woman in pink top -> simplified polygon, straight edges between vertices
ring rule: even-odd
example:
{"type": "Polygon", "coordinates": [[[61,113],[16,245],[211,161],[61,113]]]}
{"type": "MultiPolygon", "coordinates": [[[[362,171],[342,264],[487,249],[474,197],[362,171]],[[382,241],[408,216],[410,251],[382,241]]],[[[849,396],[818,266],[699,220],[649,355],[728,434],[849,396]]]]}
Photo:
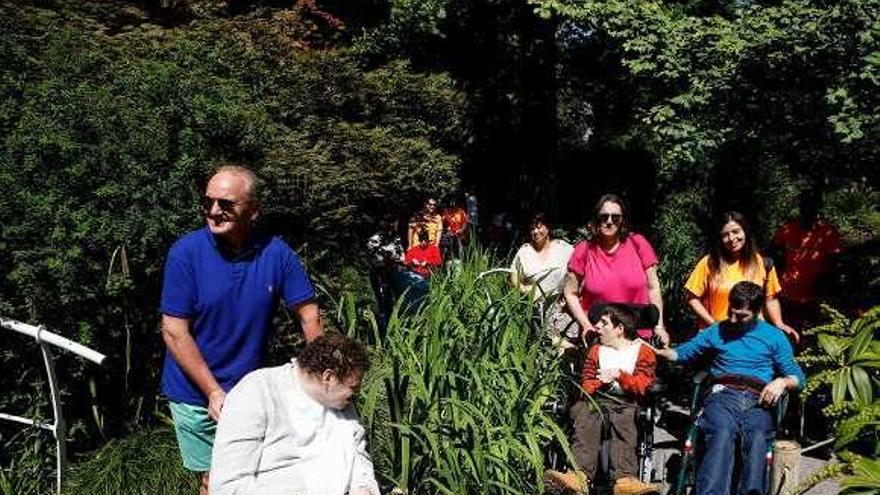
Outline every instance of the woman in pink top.
{"type": "MultiPolygon", "coordinates": [[[[587,310],[596,302],[654,304],[660,310],[660,317],[653,331],[666,346],[669,342],[669,335],[664,328],[662,294],[657,273],[657,257],[651,245],[642,235],[628,232],[626,221],[626,208],[622,200],[616,195],[608,194],[601,197],[597,203],[595,216],[589,225],[592,234],[590,240],[581,242],[576,246],[568,264],[564,294],[568,307],[584,333],[594,331],[587,317],[587,310]]],[[[651,329],[640,329],[638,334],[644,338],[650,338],[651,329]]]]}

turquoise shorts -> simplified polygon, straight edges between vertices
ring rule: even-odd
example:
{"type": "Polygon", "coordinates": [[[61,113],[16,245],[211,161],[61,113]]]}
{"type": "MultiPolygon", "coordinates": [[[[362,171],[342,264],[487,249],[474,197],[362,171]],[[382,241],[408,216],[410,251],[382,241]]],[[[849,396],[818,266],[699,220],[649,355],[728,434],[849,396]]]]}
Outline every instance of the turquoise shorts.
{"type": "Polygon", "coordinates": [[[189,470],[197,472],[206,472],[210,470],[212,449],[216,431],[216,422],[209,415],[205,407],[170,401],[169,406],[174,421],[175,431],[184,467],[189,470]]]}

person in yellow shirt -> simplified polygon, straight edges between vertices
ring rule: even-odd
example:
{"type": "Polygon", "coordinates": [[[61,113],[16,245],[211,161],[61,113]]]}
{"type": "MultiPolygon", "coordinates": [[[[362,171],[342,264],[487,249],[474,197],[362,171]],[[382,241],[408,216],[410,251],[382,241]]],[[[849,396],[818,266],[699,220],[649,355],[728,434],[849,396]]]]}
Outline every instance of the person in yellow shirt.
{"type": "Polygon", "coordinates": [[[429,240],[429,244],[439,246],[443,227],[443,221],[441,216],[437,211],[437,200],[432,197],[428,197],[420,210],[414,214],[410,220],[407,239],[407,248],[411,248],[415,246],[419,245],[418,233],[423,230],[428,234],[429,240]]]}
{"type": "Polygon", "coordinates": [[[727,318],[728,308],[728,296],[731,288],[740,281],[751,281],[763,287],[765,294],[764,313],[769,322],[787,334],[797,342],[799,338],[798,332],[784,322],[779,299],[781,288],[776,271],[769,259],[762,256],[751,235],[748,222],[743,214],[735,211],[724,213],[718,225],[718,236],[714,238],[710,244],[710,252],[698,262],[685,285],[688,304],[699,320],[701,329],[727,318]]]}

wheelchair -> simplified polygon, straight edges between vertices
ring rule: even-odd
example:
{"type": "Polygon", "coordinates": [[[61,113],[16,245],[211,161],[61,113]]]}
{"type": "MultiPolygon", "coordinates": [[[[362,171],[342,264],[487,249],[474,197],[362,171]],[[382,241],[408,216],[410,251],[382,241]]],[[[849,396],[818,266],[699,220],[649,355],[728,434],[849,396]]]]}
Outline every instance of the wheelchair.
{"type": "MultiPolygon", "coordinates": [[[[668,495],[688,495],[694,491],[696,478],[697,460],[697,455],[701,447],[699,443],[701,438],[699,425],[697,421],[703,411],[703,403],[708,394],[709,383],[711,378],[706,371],[698,371],[692,378],[692,392],[690,400],[690,425],[686,432],[681,453],[681,461],[678,474],[668,495]]],[[[777,401],[773,417],[777,437],[783,422],[789,402],[789,393],[785,392],[777,401]]],[[[771,489],[770,482],[770,477],[773,461],[773,439],[768,444],[765,454],[766,463],[764,477],[765,495],[769,495],[771,489]]],[[[737,459],[732,480],[735,486],[737,482],[738,466],[743,459],[737,459]]]]}
{"type": "MultiPolygon", "coordinates": [[[[638,478],[645,483],[651,483],[657,480],[654,462],[654,427],[659,415],[656,398],[667,389],[664,383],[655,383],[645,397],[645,401],[638,409],[636,420],[638,478]]],[[[596,495],[604,495],[613,493],[614,478],[611,463],[611,422],[603,419],[601,429],[601,440],[597,470],[591,482],[590,492],[596,495]]],[[[552,414],[570,438],[573,432],[569,420],[569,409],[583,392],[579,386],[572,389],[566,398],[548,402],[544,409],[552,414]]],[[[626,304],[637,316],[637,328],[653,328],[658,322],[659,312],[655,305],[626,304]]],[[[575,383],[579,382],[581,366],[591,343],[578,341],[583,344],[572,350],[566,371],[575,383]]],[[[552,449],[548,454],[547,463],[551,469],[561,471],[565,469],[566,458],[560,449],[552,449]]],[[[591,321],[598,321],[604,308],[604,304],[597,304],[590,308],[588,316],[591,321]]],[[[602,407],[599,402],[595,402],[594,407],[602,407]]],[[[608,416],[603,410],[603,418],[608,416]]]]}

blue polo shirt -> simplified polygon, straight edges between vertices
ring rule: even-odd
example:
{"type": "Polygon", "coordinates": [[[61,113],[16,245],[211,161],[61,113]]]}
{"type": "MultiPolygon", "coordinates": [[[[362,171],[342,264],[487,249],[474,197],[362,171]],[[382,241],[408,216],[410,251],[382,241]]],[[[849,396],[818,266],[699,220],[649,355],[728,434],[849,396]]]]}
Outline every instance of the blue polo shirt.
{"type": "Polygon", "coordinates": [[[799,388],[803,388],[806,380],[803,372],[794,359],[791,345],[781,330],[763,320],[758,320],[755,325],[740,334],[725,331],[723,325],[716,323],[699,332],[694,338],[675,348],[678,361],[689,361],[708,352],[714,356],[710,372],[713,376],[732,374],[749,376],[767,383],[777,377],[794,376],[798,378],[799,388]]]}
{"type": "MultiPolygon", "coordinates": [[[[237,254],[231,254],[220,245],[206,227],[180,238],[171,248],[166,262],[161,307],[162,314],[190,320],[192,335],[208,366],[223,389],[228,391],[246,374],[262,365],[272,328],[272,322],[279,299],[289,306],[311,300],[315,294],[301,261],[281,238],[256,236],[237,254]]],[[[207,402],[201,391],[183,372],[170,353],[166,352],[162,378],[162,391],[171,400],[204,407],[207,402]]]]}

